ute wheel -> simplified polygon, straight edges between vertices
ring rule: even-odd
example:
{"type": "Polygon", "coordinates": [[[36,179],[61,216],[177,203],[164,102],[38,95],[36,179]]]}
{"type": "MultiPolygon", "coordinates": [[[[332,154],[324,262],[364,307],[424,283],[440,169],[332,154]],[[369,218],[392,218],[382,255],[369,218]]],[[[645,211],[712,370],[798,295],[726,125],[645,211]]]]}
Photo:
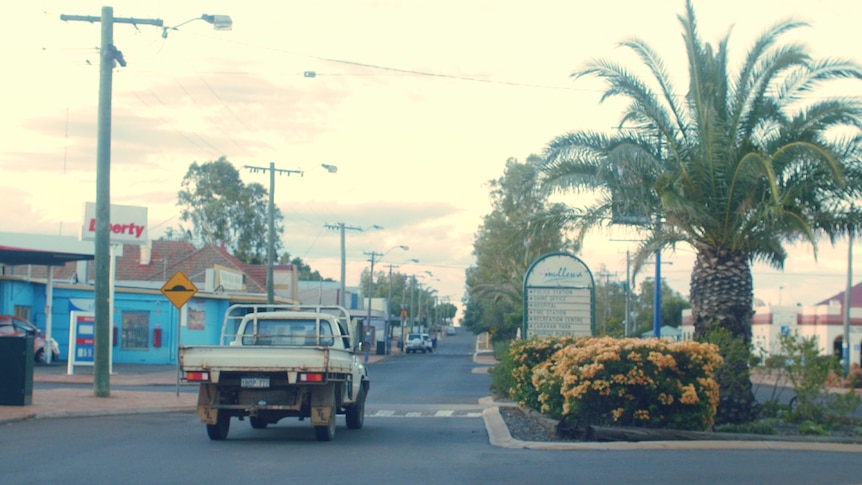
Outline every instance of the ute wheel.
{"type": "Polygon", "coordinates": [[[259,417],[250,417],[249,422],[250,420],[250,424],[253,429],[263,429],[267,428],[268,424],[269,423],[265,420],[259,417]]]}
{"type": "Polygon", "coordinates": [[[225,440],[228,435],[230,427],[230,416],[223,412],[219,411],[217,416],[217,420],[216,424],[207,424],[207,433],[210,439],[217,441],[225,440]]]}
{"type": "Polygon", "coordinates": [[[336,414],[334,408],[330,414],[329,422],[325,425],[321,426],[314,426],[317,441],[327,442],[333,440],[335,435],[336,421],[336,414]]]}
{"type": "Polygon", "coordinates": [[[35,354],[34,355],[34,359],[35,363],[46,363],[44,348],[37,350],[35,354]]]}
{"type": "Polygon", "coordinates": [[[359,395],[354,405],[346,408],[346,420],[347,428],[355,430],[362,428],[364,423],[365,405],[366,393],[364,387],[359,391],[359,395]]]}

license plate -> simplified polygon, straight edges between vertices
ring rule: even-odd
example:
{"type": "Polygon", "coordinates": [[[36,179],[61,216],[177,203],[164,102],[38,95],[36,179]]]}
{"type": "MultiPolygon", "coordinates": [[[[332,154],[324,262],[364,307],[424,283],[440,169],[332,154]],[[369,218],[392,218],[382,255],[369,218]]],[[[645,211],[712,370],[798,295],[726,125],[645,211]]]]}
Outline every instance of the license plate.
{"type": "Polygon", "coordinates": [[[241,387],[246,388],[270,388],[270,381],[269,377],[242,377],[241,380],[241,387]]]}

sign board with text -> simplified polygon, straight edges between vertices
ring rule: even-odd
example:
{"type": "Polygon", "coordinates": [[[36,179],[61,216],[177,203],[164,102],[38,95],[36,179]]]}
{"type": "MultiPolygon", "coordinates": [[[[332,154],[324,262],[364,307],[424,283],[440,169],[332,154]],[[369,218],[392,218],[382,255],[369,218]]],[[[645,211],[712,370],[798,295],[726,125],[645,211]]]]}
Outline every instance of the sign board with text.
{"type": "MultiPolygon", "coordinates": [[[[127,206],[110,204],[109,236],[110,242],[116,244],[124,244],[146,245],[148,240],[148,212],[146,207],[127,206]]],[[[92,202],[86,202],[84,209],[83,223],[80,236],[81,240],[95,240],[96,224],[96,205],[92,202]]]]}
{"type": "Polygon", "coordinates": [[[73,375],[75,366],[94,366],[95,360],[95,315],[93,312],[79,311],[70,311],[69,344],[69,348],[67,362],[67,374],[73,375]]]}
{"type": "Polygon", "coordinates": [[[593,277],[589,269],[579,258],[567,253],[550,253],[539,258],[530,265],[524,279],[524,338],[555,336],[593,336],[595,329],[595,287],[593,277]]]}

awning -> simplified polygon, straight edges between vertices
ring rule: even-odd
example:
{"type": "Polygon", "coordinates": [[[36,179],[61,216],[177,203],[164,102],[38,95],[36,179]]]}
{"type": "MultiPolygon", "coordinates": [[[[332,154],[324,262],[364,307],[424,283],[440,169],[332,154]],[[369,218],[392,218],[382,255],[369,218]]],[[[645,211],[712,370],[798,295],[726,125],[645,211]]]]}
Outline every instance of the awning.
{"type": "Polygon", "coordinates": [[[25,234],[0,233],[0,264],[13,265],[27,265],[62,266],[71,261],[94,260],[94,245],[92,241],[80,241],[75,237],[25,234]]]}

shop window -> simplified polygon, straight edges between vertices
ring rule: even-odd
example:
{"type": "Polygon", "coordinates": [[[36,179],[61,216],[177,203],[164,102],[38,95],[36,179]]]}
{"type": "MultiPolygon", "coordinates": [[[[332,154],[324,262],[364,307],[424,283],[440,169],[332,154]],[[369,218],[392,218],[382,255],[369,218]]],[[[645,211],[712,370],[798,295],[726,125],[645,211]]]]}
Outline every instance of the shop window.
{"type": "Polygon", "coordinates": [[[147,350],[149,345],[149,311],[124,311],[122,314],[122,327],[121,346],[123,349],[136,350],[147,350]]]}

